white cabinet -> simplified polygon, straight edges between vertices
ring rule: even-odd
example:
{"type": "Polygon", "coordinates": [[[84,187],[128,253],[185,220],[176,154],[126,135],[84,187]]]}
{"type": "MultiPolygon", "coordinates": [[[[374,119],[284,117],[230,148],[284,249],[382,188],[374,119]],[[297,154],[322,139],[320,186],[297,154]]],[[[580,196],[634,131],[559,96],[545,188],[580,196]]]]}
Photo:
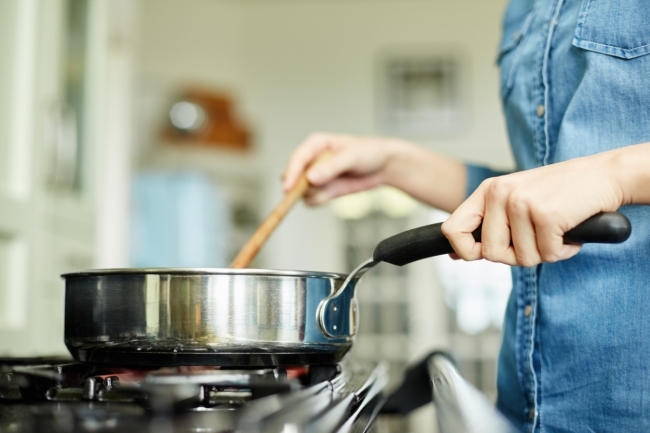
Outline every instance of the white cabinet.
{"type": "Polygon", "coordinates": [[[106,130],[112,130],[129,111],[112,118],[116,106],[128,105],[128,98],[116,98],[122,88],[128,85],[128,74],[122,73],[121,81],[112,81],[118,73],[114,67],[129,49],[122,38],[118,51],[113,47],[116,35],[124,34],[124,27],[112,23],[124,21],[125,16],[116,17],[116,10],[129,14],[128,2],[100,0],[0,0],[0,156],[0,354],[25,355],[64,353],[63,336],[63,283],[59,277],[60,273],[94,266],[97,261],[101,233],[110,232],[116,237],[127,215],[117,216],[114,223],[104,224],[100,217],[106,207],[126,208],[127,188],[118,184],[108,202],[99,198],[118,162],[128,161],[128,134],[115,141],[107,152],[106,130]],[[123,159],[114,157],[116,151],[123,159]]]}
{"type": "Polygon", "coordinates": [[[33,0],[1,0],[0,5],[0,28],[4,29],[0,35],[0,351],[4,351],[13,346],[32,343],[30,306],[33,306],[35,280],[32,270],[36,260],[41,218],[38,212],[36,164],[34,160],[36,136],[36,107],[38,100],[36,95],[39,15],[38,3],[33,0]]]}

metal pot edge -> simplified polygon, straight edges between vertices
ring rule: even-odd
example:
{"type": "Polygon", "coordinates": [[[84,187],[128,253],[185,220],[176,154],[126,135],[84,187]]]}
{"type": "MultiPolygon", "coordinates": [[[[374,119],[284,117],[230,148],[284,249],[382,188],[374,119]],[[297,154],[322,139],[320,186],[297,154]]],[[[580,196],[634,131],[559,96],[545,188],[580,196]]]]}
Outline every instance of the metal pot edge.
{"type": "Polygon", "coordinates": [[[209,268],[113,268],[109,269],[95,269],[71,272],[60,275],[64,279],[94,276],[135,275],[183,275],[187,276],[200,275],[233,275],[256,276],[295,277],[320,278],[343,280],[347,279],[347,274],[329,272],[288,270],[256,269],[209,268]]]}

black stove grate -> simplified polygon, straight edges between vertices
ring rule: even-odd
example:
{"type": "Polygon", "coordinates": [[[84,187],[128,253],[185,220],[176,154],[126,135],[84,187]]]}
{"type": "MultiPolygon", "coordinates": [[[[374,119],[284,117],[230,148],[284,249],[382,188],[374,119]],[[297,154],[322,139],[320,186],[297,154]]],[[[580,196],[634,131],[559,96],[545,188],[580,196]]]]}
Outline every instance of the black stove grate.
{"type": "Polygon", "coordinates": [[[370,424],[372,417],[367,416],[380,400],[380,393],[387,380],[385,368],[380,365],[330,365],[278,368],[160,367],[127,367],[74,362],[58,358],[0,359],[0,432],[107,432],[138,431],[185,432],[274,431],[284,425],[289,424],[316,432],[334,432],[347,423],[370,424]]]}

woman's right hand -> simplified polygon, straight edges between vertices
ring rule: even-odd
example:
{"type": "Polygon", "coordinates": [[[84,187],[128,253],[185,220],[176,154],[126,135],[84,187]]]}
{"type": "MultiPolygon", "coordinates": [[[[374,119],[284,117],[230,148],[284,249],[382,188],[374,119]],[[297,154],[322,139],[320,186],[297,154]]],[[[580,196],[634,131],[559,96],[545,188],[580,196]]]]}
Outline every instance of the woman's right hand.
{"type": "Polygon", "coordinates": [[[452,213],[464,200],[467,177],[466,169],[463,163],[403,140],[386,138],[364,137],[336,134],[314,134],[304,141],[292,155],[284,174],[284,188],[287,192],[293,187],[303,172],[307,170],[307,178],[312,186],[305,197],[305,201],[312,206],[325,203],[333,198],[383,185],[389,185],[404,191],[420,201],[452,213]],[[324,152],[330,152],[331,156],[312,165],[324,152]]]}
{"type": "Polygon", "coordinates": [[[305,197],[306,203],[312,205],[324,204],[333,198],[369,189],[387,183],[388,167],[393,155],[397,152],[400,144],[397,140],[336,134],[317,133],[310,136],[294,151],[285,170],[283,185],[285,192],[290,190],[303,172],[307,169],[307,178],[312,186],[305,197]],[[326,152],[330,152],[331,156],[310,166],[321,155],[326,152]]]}

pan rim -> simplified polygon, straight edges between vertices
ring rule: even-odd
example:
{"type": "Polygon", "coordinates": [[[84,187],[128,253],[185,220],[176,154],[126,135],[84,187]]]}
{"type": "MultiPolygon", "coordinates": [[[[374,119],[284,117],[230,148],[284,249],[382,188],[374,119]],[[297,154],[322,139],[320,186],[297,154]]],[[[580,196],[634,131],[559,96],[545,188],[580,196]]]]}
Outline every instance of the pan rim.
{"type": "Polygon", "coordinates": [[[136,275],[174,275],[187,276],[210,275],[232,275],[255,276],[290,277],[337,279],[345,280],[347,274],[328,272],[272,269],[243,269],[221,268],[160,268],[121,268],[95,269],[71,272],[65,273],[60,276],[64,279],[97,276],[136,275]]]}

